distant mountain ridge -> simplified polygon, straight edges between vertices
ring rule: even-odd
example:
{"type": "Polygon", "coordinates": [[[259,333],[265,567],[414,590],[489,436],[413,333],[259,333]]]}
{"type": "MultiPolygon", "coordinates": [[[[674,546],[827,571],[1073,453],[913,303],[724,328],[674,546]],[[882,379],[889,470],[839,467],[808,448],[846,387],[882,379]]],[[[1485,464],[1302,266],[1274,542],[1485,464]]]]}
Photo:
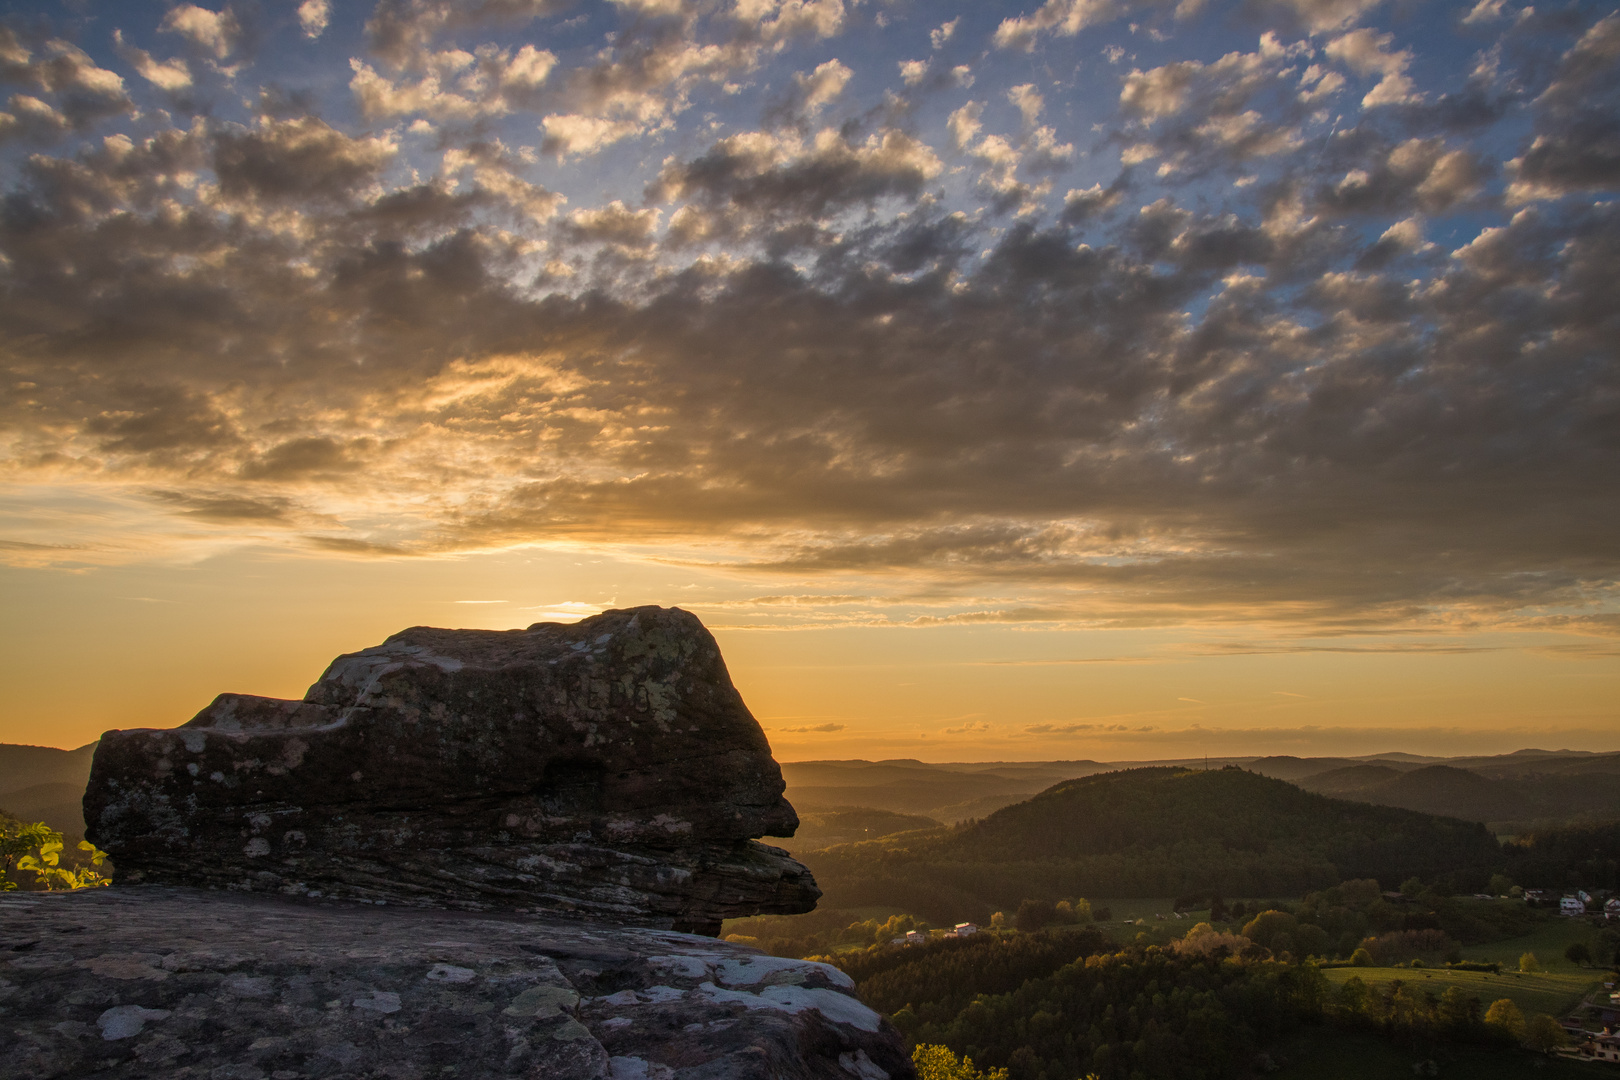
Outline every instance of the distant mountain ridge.
{"type": "Polygon", "coordinates": [[[1527,827],[1539,822],[1620,819],[1620,758],[1609,756],[1577,762],[1559,759],[1551,770],[1494,763],[1470,769],[1446,765],[1431,765],[1402,772],[1382,766],[1365,766],[1336,769],[1298,780],[1301,787],[1327,795],[1480,821],[1504,827],[1527,827]]]}
{"type": "Polygon", "coordinates": [[[64,834],[82,836],[84,825],[81,802],[97,742],[71,750],[31,745],[0,744],[0,810],[26,821],[43,821],[64,834]]]}
{"type": "MultiPolygon", "coordinates": [[[[1394,751],[1354,757],[1283,756],[1207,758],[1214,770],[1231,764],[1329,796],[1481,821],[1512,830],[1545,821],[1620,819],[1620,753],[1527,748],[1501,755],[1437,758],[1394,751]]],[[[1065,781],[1133,767],[1171,766],[1204,767],[1206,758],[1102,763],[1091,759],[1047,761],[926,763],[916,759],[829,759],[782,763],[788,798],[802,814],[814,815],[863,809],[899,816],[893,819],[874,818],[862,828],[877,828],[876,821],[928,817],[948,824],[984,817],[1065,781]]],[[[71,749],[0,743],[0,809],[74,834],[83,830],[78,805],[97,743],[71,749]]]]}
{"type": "MultiPolygon", "coordinates": [[[[1237,765],[1249,771],[1296,784],[1319,794],[1483,822],[1516,829],[1550,821],[1620,819],[1620,753],[1560,750],[1523,749],[1504,755],[1441,758],[1393,752],[1353,757],[1300,757],[1288,755],[1207,759],[1209,768],[1237,765]]],[[[1205,759],[1107,763],[1090,760],[1039,762],[927,763],[912,759],[879,761],[833,760],[784,763],[788,799],[803,812],[857,806],[932,817],[947,823],[982,817],[1033,796],[1055,783],[1122,769],[1167,766],[1205,768],[1205,759]]]]}
{"type": "Polygon", "coordinates": [[[1413,875],[1428,880],[1451,873],[1473,880],[1501,863],[1502,847],[1482,824],[1403,809],[1335,799],[1237,767],[1207,771],[1147,766],[1067,781],[980,820],[944,832],[918,833],[805,855],[824,892],[826,907],[890,905],[934,917],[966,912],[981,917],[1028,899],[1170,896],[1215,891],[1231,896],[1295,896],[1349,879],[1371,877],[1393,886],[1413,875]]]}

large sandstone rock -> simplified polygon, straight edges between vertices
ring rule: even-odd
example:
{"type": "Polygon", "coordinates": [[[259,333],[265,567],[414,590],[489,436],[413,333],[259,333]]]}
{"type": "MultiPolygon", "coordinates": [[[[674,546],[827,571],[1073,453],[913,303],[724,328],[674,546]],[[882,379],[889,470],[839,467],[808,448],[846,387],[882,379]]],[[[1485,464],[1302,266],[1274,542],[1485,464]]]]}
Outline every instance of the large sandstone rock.
{"type": "Polygon", "coordinates": [[[94,1075],[127,1080],[195,1078],[211,1080],[479,1080],[496,1077],[566,1080],[881,1080],[914,1075],[897,1032],[852,995],[847,977],[827,965],[768,957],[751,949],[692,935],[496,913],[415,910],[155,886],[0,895],[0,1080],[37,1080],[94,1075]]]}
{"type": "Polygon", "coordinates": [[[225,693],[179,729],[111,731],[100,740],[84,800],[88,836],[112,855],[120,882],[182,884],[416,905],[568,912],[633,924],[716,934],[723,917],[809,911],[820,894],[808,870],[756,836],[791,836],[798,823],[764,734],[732,685],[715,641],[694,616],[678,609],[645,607],[604,613],[576,624],[541,624],[506,632],[412,628],[375,647],[337,658],[300,702],[225,693]]]}

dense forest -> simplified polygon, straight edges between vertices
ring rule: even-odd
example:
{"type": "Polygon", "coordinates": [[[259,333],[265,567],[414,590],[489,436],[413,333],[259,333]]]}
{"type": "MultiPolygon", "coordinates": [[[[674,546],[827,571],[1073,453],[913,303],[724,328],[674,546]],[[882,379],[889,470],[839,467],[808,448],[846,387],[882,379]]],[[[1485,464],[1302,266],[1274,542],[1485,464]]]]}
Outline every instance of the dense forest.
{"type": "Polygon", "coordinates": [[[1134,1076],[1212,1080],[1250,1076],[1264,1047],[1302,1024],[1319,1020],[1330,991],[1315,967],[1148,948],[1118,949],[1093,932],[1052,935],[981,936],[919,949],[893,950],[899,957],[848,961],[847,968],[868,1002],[890,1013],[897,1027],[916,1043],[945,1045],[985,1066],[1009,1068],[1012,1080],[1070,1080],[1093,1073],[1105,1080],[1126,1080],[1134,1076]]]}
{"type": "MultiPolygon", "coordinates": [[[[1005,934],[988,933],[905,948],[875,948],[830,958],[853,978],[866,1002],[890,1014],[897,1027],[919,1048],[943,1047],[989,1070],[1006,1069],[1010,1080],[1135,1080],[1215,1080],[1253,1076],[1276,1068],[1269,1051],[1293,1034],[1316,1039],[1324,1028],[1377,1034],[1418,1051],[1442,1043],[1488,1047],[1510,1055],[1547,1051],[1567,1041],[1553,1016],[1524,1013],[1508,998],[1486,1002],[1453,986],[1439,993],[1400,979],[1372,987],[1355,975],[1334,988],[1314,960],[1295,960],[1278,948],[1298,942],[1307,919],[1365,891],[1351,882],[1350,895],[1323,895],[1298,918],[1279,911],[1261,911],[1238,936],[1200,923],[1178,939],[1119,946],[1092,929],[1005,934]]],[[[1390,937],[1445,937],[1440,931],[1391,931],[1390,937]]],[[[1527,1056],[1515,1059],[1532,1068],[1546,1061],[1527,1056]]]]}
{"type": "Polygon", "coordinates": [[[944,832],[922,833],[836,848],[805,856],[833,909],[886,904],[941,922],[957,918],[984,920],[1029,898],[1170,896],[1202,891],[1233,895],[1300,895],[1357,877],[1398,883],[1412,877],[1449,878],[1457,888],[1480,888],[1505,862],[1496,838],[1480,824],[1321,796],[1238,768],[1203,771],[1159,767],[1100,774],[1058,784],[1034,797],[944,832]]]}

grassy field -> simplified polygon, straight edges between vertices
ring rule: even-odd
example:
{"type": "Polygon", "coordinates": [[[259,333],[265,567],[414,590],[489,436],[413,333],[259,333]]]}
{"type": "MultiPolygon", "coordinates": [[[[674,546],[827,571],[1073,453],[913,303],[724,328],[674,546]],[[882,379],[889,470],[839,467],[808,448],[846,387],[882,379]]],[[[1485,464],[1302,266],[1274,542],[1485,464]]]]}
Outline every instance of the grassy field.
{"type": "Polygon", "coordinates": [[[1335,987],[1358,975],[1369,987],[1378,988],[1398,979],[1413,987],[1439,995],[1452,986],[1479,997],[1484,1007],[1501,998],[1512,999],[1524,1012],[1541,1012],[1560,1017],[1576,1004],[1600,980],[1601,972],[1585,971],[1542,972],[1533,974],[1504,971],[1498,974],[1425,968],[1421,969],[1340,967],[1325,970],[1324,974],[1335,987]]]}
{"type": "MultiPolygon", "coordinates": [[[[1563,973],[1573,973],[1584,970],[1564,958],[1564,952],[1570,945],[1578,942],[1595,951],[1597,929],[1581,918],[1571,919],[1555,916],[1539,924],[1526,936],[1462,948],[1463,957],[1468,960],[1499,961],[1506,967],[1517,968],[1519,957],[1526,951],[1533,952],[1546,970],[1563,973]]],[[[1497,901],[1494,903],[1511,903],[1511,901],[1497,901]]]]}
{"type": "Polygon", "coordinates": [[[1414,1075],[1414,1065],[1433,1060],[1439,1077],[1460,1080],[1596,1080],[1617,1075],[1613,1066],[1554,1058],[1514,1049],[1497,1049],[1444,1043],[1408,1045],[1375,1036],[1339,1031],[1325,1027],[1304,1032],[1278,1047],[1273,1058],[1283,1068],[1269,1075],[1276,1080],[1410,1080],[1414,1075]]]}
{"type": "Polygon", "coordinates": [[[1111,922],[1117,923],[1123,920],[1142,918],[1153,923],[1155,914],[1172,914],[1174,898],[1131,898],[1131,899],[1092,900],[1093,907],[1106,907],[1110,909],[1111,922]]]}

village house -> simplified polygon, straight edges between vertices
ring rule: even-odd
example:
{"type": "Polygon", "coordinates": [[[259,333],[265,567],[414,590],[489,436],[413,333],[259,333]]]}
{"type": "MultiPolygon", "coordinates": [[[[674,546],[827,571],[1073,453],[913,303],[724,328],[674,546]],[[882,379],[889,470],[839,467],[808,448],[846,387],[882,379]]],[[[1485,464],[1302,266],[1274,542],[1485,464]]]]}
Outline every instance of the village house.
{"type": "Polygon", "coordinates": [[[1605,919],[1611,919],[1620,917],[1620,898],[1614,898],[1607,901],[1604,906],[1604,913],[1605,919]]]}
{"type": "Polygon", "coordinates": [[[1601,1034],[1592,1034],[1574,1048],[1581,1057],[1600,1061],[1620,1062],[1620,1037],[1606,1032],[1601,1034]]]}
{"type": "Polygon", "coordinates": [[[1585,903],[1577,896],[1565,896],[1560,901],[1560,914],[1567,917],[1584,915],[1586,910],[1585,903]]]}
{"type": "Polygon", "coordinates": [[[971,922],[964,922],[954,925],[954,932],[957,937],[965,937],[976,933],[980,930],[977,925],[971,922]]]}

